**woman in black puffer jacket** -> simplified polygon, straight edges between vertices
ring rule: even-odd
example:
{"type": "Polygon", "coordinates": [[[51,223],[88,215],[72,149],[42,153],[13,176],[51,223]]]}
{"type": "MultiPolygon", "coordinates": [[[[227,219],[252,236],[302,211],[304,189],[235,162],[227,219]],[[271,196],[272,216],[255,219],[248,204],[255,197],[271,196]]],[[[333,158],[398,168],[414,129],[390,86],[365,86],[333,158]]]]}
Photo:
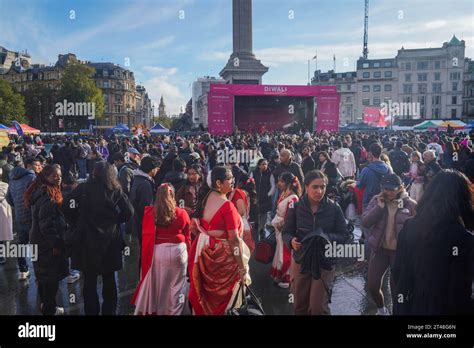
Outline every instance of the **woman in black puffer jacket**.
{"type": "Polygon", "coordinates": [[[328,182],[326,175],[317,169],[307,173],[304,183],[305,187],[305,193],[298,202],[288,209],[283,230],[283,240],[293,252],[291,267],[292,291],[295,301],[295,315],[313,315],[330,314],[328,303],[330,299],[335,275],[334,261],[328,259],[320,252],[325,250],[327,243],[343,244],[350,240],[350,236],[344,216],[339,205],[331,200],[325,195],[328,182]],[[319,264],[319,268],[314,266],[319,264]]]}
{"type": "Polygon", "coordinates": [[[32,225],[30,233],[30,244],[38,246],[38,255],[37,260],[33,262],[36,278],[38,281],[38,290],[41,301],[41,310],[44,315],[57,315],[64,314],[64,309],[56,306],[56,295],[60,280],[64,279],[69,273],[67,256],[66,257],[62,233],[66,230],[66,224],[64,218],[60,210],[60,206],[62,202],[61,186],[61,169],[59,165],[55,164],[46,166],[43,170],[36,178],[24,194],[25,205],[31,207],[32,217],[32,225]]]}

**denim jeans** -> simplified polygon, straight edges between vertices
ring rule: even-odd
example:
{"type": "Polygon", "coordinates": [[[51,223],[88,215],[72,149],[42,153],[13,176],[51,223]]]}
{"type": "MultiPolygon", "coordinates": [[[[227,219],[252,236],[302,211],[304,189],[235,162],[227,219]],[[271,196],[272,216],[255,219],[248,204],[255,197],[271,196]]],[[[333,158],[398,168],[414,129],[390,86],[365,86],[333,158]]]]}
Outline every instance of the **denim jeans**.
{"type": "MultiPolygon", "coordinates": [[[[29,235],[31,227],[31,224],[17,223],[16,228],[18,236],[18,244],[29,244],[29,235]]],[[[26,272],[28,271],[28,267],[26,259],[26,257],[18,257],[17,260],[20,273],[21,272],[26,272]]]]}

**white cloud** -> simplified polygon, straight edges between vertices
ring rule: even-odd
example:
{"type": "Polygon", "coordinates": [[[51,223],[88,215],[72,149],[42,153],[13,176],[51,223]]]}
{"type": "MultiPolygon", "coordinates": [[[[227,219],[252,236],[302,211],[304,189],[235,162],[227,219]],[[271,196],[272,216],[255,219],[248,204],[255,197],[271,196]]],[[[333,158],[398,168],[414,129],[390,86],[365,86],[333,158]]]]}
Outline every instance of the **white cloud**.
{"type": "Polygon", "coordinates": [[[163,96],[168,115],[179,114],[181,106],[185,106],[189,98],[184,95],[180,86],[183,85],[178,74],[178,69],[175,67],[169,68],[165,68],[157,66],[146,66],[142,68],[143,75],[146,77],[143,83],[147,90],[152,100],[154,100],[157,106],[162,95],[163,96]]]}

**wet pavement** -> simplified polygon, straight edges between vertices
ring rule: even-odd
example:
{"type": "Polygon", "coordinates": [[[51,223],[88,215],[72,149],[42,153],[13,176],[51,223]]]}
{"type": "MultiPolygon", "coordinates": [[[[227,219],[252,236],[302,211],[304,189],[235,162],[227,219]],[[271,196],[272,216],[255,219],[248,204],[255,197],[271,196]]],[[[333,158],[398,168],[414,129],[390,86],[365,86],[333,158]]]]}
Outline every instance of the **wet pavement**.
{"type": "MultiPolygon", "coordinates": [[[[330,308],[333,315],[373,315],[376,311],[375,304],[368,294],[366,289],[367,263],[363,262],[348,262],[337,267],[336,276],[330,308]]],[[[29,260],[30,276],[26,281],[18,281],[17,259],[7,259],[7,263],[0,266],[0,315],[40,315],[39,302],[33,268],[29,260]]],[[[289,289],[279,288],[272,280],[270,276],[270,264],[266,265],[251,259],[250,264],[253,292],[261,299],[266,315],[293,315],[293,306],[291,302],[289,289]]],[[[130,256],[124,256],[124,268],[116,273],[119,295],[117,314],[122,315],[132,315],[135,307],[129,304],[138,281],[138,246],[136,240],[128,241],[130,248],[130,256]]],[[[82,295],[82,278],[73,284],[67,284],[65,280],[61,281],[58,293],[57,304],[65,307],[65,313],[69,315],[84,315],[82,295]]],[[[387,306],[391,311],[391,303],[388,282],[388,271],[383,282],[383,291],[387,306]]],[[[357,240],[360,235],[360,231],[357,227],[354,233],[357,240]]],[[[99,280],[98,291],[100,298],[101,284],[99,280]]]]}

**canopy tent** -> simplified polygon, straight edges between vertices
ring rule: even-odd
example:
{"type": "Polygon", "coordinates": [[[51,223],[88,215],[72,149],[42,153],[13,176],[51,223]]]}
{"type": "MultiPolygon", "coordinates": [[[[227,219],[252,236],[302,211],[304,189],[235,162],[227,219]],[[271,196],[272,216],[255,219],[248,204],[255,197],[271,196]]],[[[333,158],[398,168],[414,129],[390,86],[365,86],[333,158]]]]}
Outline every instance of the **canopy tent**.
{"type": "Polygon", "coordinates": [[[430,120],[426,120],[417,125],[413,126],[414,130],[423,130],[431,128],[442,128],[441,124],[442,122],[443,121],[430,120]]]}
{"type": "Polygon", "coordinates": [[[21,124],[21,128],[22,128],[24,133],[27,134],[40,134],[40,130],[38,129],[36,129],[26,124],[21,124]]]}
{"type": "Polygon", "coordinates": [[[130,131],[129,127],[125,124],[117,124],[117,125],[113,127],[106,130],[105,135],[108,136],[112,135],[113,134],[117,134],[130,133],[130,131]]]}
{"type": "Polygon", "coordinates": [[[474,121],[471,121],[467,123],[464,128],[469,129],[474,128],[474,121]]]}
{"type": "Polygon", "coordinates": [[[442,122],[440,126],[447,129],[448,125],[455,129],[461,129],[465,127],[466,125],[464,122],[456,120],[452,120],[454,121],[446,121],[442,122]]]}
{"type": "Polygon", "coordinates": [[[152,134],[167,134],[169,133],[169,129],[165,127],[159,123],[156,124],[148,131],[152,134]]]}
{"type": "MultiPolygon", "coordinates": [[[[40,130],[34,128],[26,124],[22,124],[20,125],[25,135],[26,134],[40,134],[40,130]]],[[[16,136],[17,132],[16,129],[12,127],[10,128],[2,124],[0,124],[0,131],[5,131],[9,133],[10,134],[15,134],[16,136]]]]}

